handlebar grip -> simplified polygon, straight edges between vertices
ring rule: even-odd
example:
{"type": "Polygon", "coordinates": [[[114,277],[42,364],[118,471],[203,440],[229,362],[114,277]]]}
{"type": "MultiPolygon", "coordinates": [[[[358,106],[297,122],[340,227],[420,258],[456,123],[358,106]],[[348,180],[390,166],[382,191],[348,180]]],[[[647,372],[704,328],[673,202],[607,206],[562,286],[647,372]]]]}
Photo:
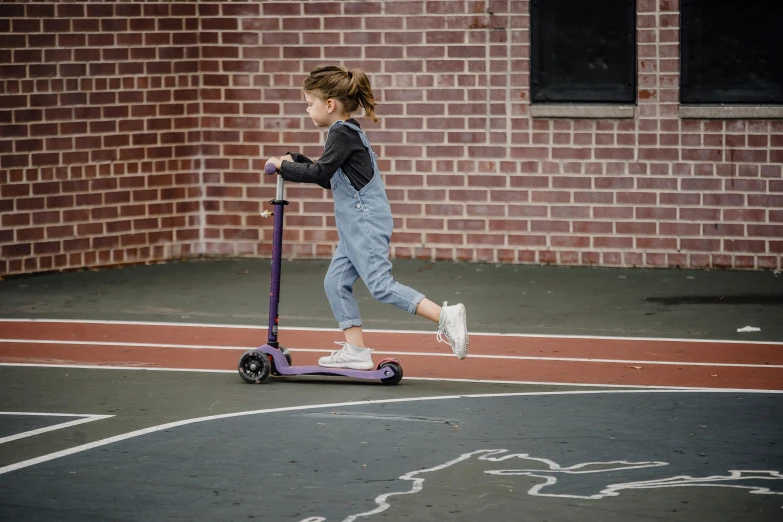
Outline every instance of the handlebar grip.
{"type": "Polygon", "coordinates": [[[277,172],[277,169],[273,163],[267,163],[264,168],[264,172],[269,175],[273,174],[277,172]]]}

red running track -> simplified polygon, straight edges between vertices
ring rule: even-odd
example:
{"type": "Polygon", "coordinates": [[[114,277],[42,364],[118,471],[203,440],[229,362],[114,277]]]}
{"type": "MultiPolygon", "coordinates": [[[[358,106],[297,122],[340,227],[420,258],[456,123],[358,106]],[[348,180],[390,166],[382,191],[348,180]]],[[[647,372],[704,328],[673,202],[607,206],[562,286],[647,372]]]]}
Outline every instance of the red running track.
{"type": "MultiPolygon", "coordinates": [[[[654,340],[618,338],[547,337],[489,334],[472,334],[468,359],[459,362],[452,354],[449,347],[436,341],[434,333],[370,331],[365,333],[365,341],[376,350],[375,360],[394,355],[402,360],[406,377],[542,383],[783,390],[783,343],[747,343],[724,341],[654,340]]],[[[246,350],[266,343],[266,328],[135,323],[27,321],[1,321],[0,326],[0,364],[46,364],[221,370],[235,370],[240,356],[246,350]]],[[[282,344],[291,350],[294,364],[313,365],[326,352],[338,349],[332,342],[342,340],[339,331],[286,328],[279,333],[282,344]]]]}

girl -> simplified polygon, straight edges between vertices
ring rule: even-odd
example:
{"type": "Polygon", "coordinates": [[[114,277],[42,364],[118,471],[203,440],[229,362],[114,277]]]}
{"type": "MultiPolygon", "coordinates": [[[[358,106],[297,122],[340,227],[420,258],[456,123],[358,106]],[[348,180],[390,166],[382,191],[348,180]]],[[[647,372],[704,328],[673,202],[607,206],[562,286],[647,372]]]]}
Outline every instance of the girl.
{"type": "Polygon", "coordinates": [[[374,111],[376,105],[368,78],[363,71],[335,66],[315,68],[304,82],[304,96],[308,105],[307,112],[316,126],[329,128],[323,154],[316,163],[297,152],[269,159],[286,181],[314,183],[333,192],[336,222],[339,241],[324,282],[324,287],[334,315],[345,337],[342,349],[318,360],[321,366],[367,370],[374,368],[370,349],[364,344],[361,315],[351,289],[360,277],[376,299],[438,323],[438,341],[448,343],[460,360],[466,358],[469,342],[464,304],[438,306],[420,293],[395,281],[391,274],[392,266],[389,259],[389,246],[393,228],[391,209],[372,149],[358,122],[349,116],[361,106],[367,118],[378,121],[374,111]]]}

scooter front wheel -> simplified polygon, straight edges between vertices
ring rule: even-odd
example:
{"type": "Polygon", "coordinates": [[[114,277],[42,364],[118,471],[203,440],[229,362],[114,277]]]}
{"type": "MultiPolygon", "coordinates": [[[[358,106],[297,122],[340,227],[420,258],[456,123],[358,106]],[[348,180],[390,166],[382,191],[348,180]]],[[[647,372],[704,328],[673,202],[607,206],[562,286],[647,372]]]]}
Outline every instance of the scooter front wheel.
{"type": "Polygon", "coordinates": [[[238,370],[240,375],[245,382],[252,384],[263,382],[269,375],[271,370],[271,364],[266,354],[257,350],[250,350],[241,356],[238,366],[238,370]]]}

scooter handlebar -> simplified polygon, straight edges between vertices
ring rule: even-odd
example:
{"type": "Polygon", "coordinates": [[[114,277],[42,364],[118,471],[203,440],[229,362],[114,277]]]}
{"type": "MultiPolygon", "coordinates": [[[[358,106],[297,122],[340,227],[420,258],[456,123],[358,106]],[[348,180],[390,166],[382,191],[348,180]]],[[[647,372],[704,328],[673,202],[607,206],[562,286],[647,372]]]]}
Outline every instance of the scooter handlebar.
{"type": "Polygon", "coordinates": [[[277,169],[273,163],[267,163],[264,168],[264,172],[269,175],[273,174],[277,172],[277,169]]]}

